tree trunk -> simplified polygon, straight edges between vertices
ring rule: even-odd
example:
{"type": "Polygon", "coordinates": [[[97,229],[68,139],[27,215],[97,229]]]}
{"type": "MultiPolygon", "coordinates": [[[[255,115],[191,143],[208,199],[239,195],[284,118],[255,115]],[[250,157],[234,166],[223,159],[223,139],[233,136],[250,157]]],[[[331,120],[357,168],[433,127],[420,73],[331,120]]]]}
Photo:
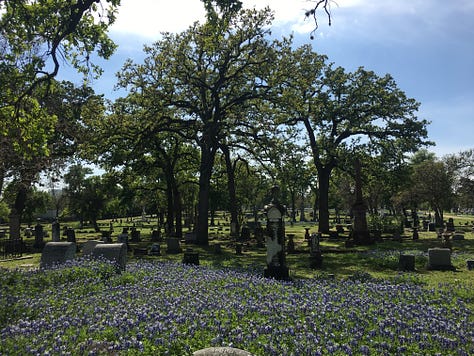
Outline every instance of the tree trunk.
{"type": "Polygon", "coordinates": [[[231,226],[231,230],[237,237],[240,232],[240,226],[238,217],[238,213],[239,209],[238,204],[236,192],[235,177],[235,167],[231,161],[230,152],[228,146],[222,145],[221,148],[225,158],[227,175],[228,181],[229,203],[229,210],[231,217],[230,222],[231,226]]]}
{"type": "Polygon", "coordinates": [[[174,236],[174,220],[175,216],[174,213],[175,209],[174,204],[173,190],[172,183],[172,178],[167,175],[166,179],[167,183],[166,191],[167,203],[167,207],[166,222],[165,229],[166,233],[170,235],[170,236],[174,236]]]}
{"type": "Polygon", "coordinates": [[[324,233],[329,233],[330,226],[329,223],[329,186],[331,169],[324,167],[318,167],[317,170],[318,170],[319,196],[319,226],[318,231],[324,233]]]}
{"type": "Polygon", "coordinates": [[[10,238],[15,240],[20,238],[20,231],[22,214],[24,210],[28,192],[29,185],[25,183],[21,183],[18,188],[16,195],[14,204],[11,213],[12,218],[10,220],[10,238]]]}
{"type": "Polygon", "coordinates": [[[215,151],[210,147],[203,146],[201,148],[201,160],[200,165],[199,188],[198,198],[196,234],[196,242],[200,245],[208,245],[208,218],[209,204],[210,182],[215,153],[215,151]]]}
{"type": "Polygon", "coordinates": [[[176,183],[173,179],[173,189],[174,205],[173,203],[175,214],[175,234],[177,238],[182,238],[182,209],[181,196],[176,183]]]}

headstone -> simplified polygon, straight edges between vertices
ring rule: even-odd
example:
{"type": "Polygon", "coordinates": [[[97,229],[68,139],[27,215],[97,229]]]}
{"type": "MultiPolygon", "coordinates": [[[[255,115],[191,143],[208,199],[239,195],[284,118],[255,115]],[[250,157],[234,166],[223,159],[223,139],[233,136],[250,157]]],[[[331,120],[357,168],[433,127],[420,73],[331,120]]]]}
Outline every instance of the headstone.
{"type": "Polygon", "coordinates": [[[76,242],[75,231],[73,228],[67,228],[66,232],[66,236],[67,242],[71,242],[75,243],[76,242]]]}
{"type": "Polygon", "coordinates": [[[305,237],[304,235],[305,240],[310,241],[310,237],[311,239],[310,235],[309,230],[310,232],[310,228],[305,228],[305,237]]]}
{"type": "Polygon", "coordinates": [[[180,246],[179,239],[175,238],[167,238],[166,240],[167,246],[167,250],[165,251],[169,254],[176,254],[182,252],[182,250],[180,246]]]}
{"type": "Polygon", "coordinates": [[[292,254],[295,253],[295,247],[294,238],[294,234],[288,234],[287,250],[288,254],[292,254]]]}
{"type": "Polygon", "coordinates": [[[151,246],[149,254],[155,256],[161,256],[161,248],[159,244],[157,243],[155,243],[151,246]]]}
{"type": "Polygon", "coordinates": [[[113,262],[116,266],[117,272],[124,271],[126,267],[127,257],[127,247],[125,243],[121,243],[103,244],[104,243],[96,245],[92,252],[92,257],[97,258],[101,258],[113,262]]]}
{"type": "Polygon", "coordinates": [[[428,230],[429,221],[427,220],[422,220],[422,222],[423,230],[426,231],[428,230]]]}
{"type": "Polygon", "coordinates": [[[192,249],[188,248],[184,253],[182,261],[184,264],[188,264],[199,265],[199,254],[198,252],[194,252],[192,249]]]}
{"type": "Polygon", "coordinates": [[[267,267],[264,271],[264,276],[281,280],[289,279],[289,270],[286,265],[285,246],[285,237],[284,216],[286,208],[278,202],[279,187],[275,186],[272,189],[272,194],[273,198],[270,204],[265,207],[267,218],[267,237],[266,241],[267,249],[267,256],[266,261],[267,267]]]}
{"type": "Polygon", "coordinates": [[[436,227],[435,223],[430,222],[428,225],[428,231],[432,232],[436,231],[436,227]]]}
{"type": "Polygon", "coordinates": [[[240,349],[229,347],[210,347],[193,352],[192,356],[252,356],[252,354],[246,351],[240,349]]]}
{"type": "Polygon", "coordinates": [[[68,260],[74,259],[76,252],[76,247],[75,243],[71,242],[48,242],[44,247],[42,252],[40,264],[40,268],[44,269],[49,268],[55,265],[64,263],[68,260]]]}
{"type": "Polygon", "coordinates": [[[453,269],[451,262],[451,250],[447,248],[429,248],[428,251],[428,269],[435,270],[449,270],[453,269]]]}
{"type": "Polygon", "coordinates": [[[105,230],[101,231],[102,241],[105,243],[112,243],[111,232],[112,231],[108,231],[105,230]]]}
{"type": "Polygon", "coordinates": [[[9,234],[10,240],[19,240],[20,238],[20,216],[21,215],[12,213],[9,217],[9,234]]]}
{"type": "Polygon", "coordinates": [[[133,242],[140,242],[140,231],[139,231],[134,227],[132,227],[131,232],[131,237],[130,241],[133,242]]]}
{"type": "Polygon", "coordinates": [[[468,270],[474,270],[474,260],[467,260],[466,262],[468,270]]]}
{"type": "Polygon", "coordinates": [[[146,248],[135,247],[133,250],[134,257],[135,256],[144,256],[148,255],[148,249],[146,248]]]}
{"type": "Polygon", "coordinates": [[[455,231],[454,222],[453,218],[449,218],[447,222],[446,223],[446,231],[449,232],[453,232],[455,231]]]}
{"type": "Polygon", "coordinates": [[[414,271],[415,269],[415,256],[410,254],[400,254],[399,259],[398,269],[402,271],[414,271]]]}
{"type": "Polygon", "coordinates": [[[82,247],[82,255],[91,255],[93,250],[97,244],[102,243],[102,241],[96,240],[89,240],[83,244],[82,247]]]}
{"type": "Polygon", "coordinates": [[[128,244],[128,228],[123,228],[122,233],[117,236],[117,240],[119,244],[120,243],[128,244]]]}
{"type": "Polygon", "coordinates": [[[56,219],[52,224],[51,226],[52,230],[52,241],[55,242],[59,242],[60,240],[60,225],[58,220],[56,219]]]}
{"type": "Polygon", "coordinates": [[[44,243],[43,239],[44,237],[44,233],[43,226],[38,222],[36,226],[35,227],[35,240],[34,247],[37,248],[42,248],[44,247],[44,243]]]}
{"type": "Polygon", "coordinates": [[[314,233],[311,235],[310,242],[310,256],[311,268],[319,268],[322,266],[322,262],[323,260],[321,251],[320,246],[320,241],[321,233],[314,233]]]}
{"type": "Polygon", "coordinates": [[[418,240],[419,238],[418,228],[414,227],[413,229],[412,238],[414,240],[418,240]]]}
{"type": "Polygon", "coordinates": [[[222,249],[220,244],[216,243],[218,244],[214,244],[213,247],[215,255],[216,254],[220,254],[222,253],[222,249]]]}
{"type": "Polygon", "coordinates": [[[161,240],[161,235],[159,230],[155,229],[152,232],[151,237],[151,241],[154,242],[160,242],[161,240]]]}
{"type": "Polygon", "coordinates": [[[464,239],[464,234],[460,233],[456,233],[452,236],[452,240],[455,241],[465,240],[464,239]]]}

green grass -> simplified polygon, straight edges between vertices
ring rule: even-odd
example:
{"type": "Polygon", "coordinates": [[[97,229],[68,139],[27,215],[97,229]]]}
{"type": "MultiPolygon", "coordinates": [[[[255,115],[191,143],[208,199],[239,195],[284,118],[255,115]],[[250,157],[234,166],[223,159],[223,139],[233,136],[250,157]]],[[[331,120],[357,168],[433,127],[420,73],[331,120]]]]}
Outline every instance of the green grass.
{"type": "MultiPolygon", "coordinates": [[[[344,245],[347,238],[347,232],[340,239],[327,238],[321,239],[321,247],[323,251],[323,264],[320,269],[310,269],[309,248],[304,236],[306,227],[310,229],[310,233],[317,231],[317,224],[306,222],[305,223],[287,224],[285,228],[286,234],[293,234],[297,253],[286,256],[292,278],[312,278],[332,274],[338,279],[347,278],[356,273],[369,273],[375,277],[387,279],[399,278],[400,273],[397,269],[398,265],[398,252],[408,252],[416,254],[416,270],[414,274],[419,282],[431,286],[446,283],[470,283],[474,275],[474,271],[468,271],[466,265],[466,259],[474,259],[474,232],[466,232],[464,241],[452,241],[452,263],[457,268],[455,272],[430,271],[426,269],[426,253],[429,248],[442,247],[442,241],[438,239],[435,232],[420,232],[420,239],[415,241],[411,239],[411,230],[405,229],[401,242],[393,240],[390,236],[386,236],[379,242],[370,246],[363,246],[347,249],[344,245]]],[[[200,264],[220,268],[246,268],[250,266],[265,269],[265,261],[266,249],[256,247],[255,240],[244,242],[242,255],[235,255],[235,238],[230,237],[224,222],[219,221],[222,231],[218,231],[214,226],[210,228],[210,237],[209,246],[183,245],[183,250],[189,247],[199,253],[200,264]],[[222,253],[218,254],[214,252],[213,244],[220,244],[222,253]]],[[[18,268],[25,269],[38,267],[41,255],[39,251],[24,254],[22,259],[0,260],[0,268],[18,268]]],[[[162,256],[151,256],[135,257],[130,250],[128,260],[143,259],[180,262],[183,254],[166,254],[166,244],[161,242],[162,256]]],[[[148,224],[138,228],[141,232],[142,242],[136,244],[130,243],[131,249],[138,247],[147,247],[151,245],[150,236],[154,225],[148,224]]],[[[95,233],[90,226],[83,229],[76,229],[76,236],[79,246],[89,239],[100,239],[100,233],[95,233]]],[[[456,222],[473,221],[473,217],[467,216],[462,218],[454,217],[456,222]]],[[[122,227],[115,223],[113,239],[121,232],[122,227]]],[[[51,241],[50,226],[44,226],[49,235],[44,241],[51,241]]],[[[24,239],[29,247],[33,245],[34,238],[24,239]]],[[[104,226],[108,226],[108,221],[103,221],[104,226]]],[[[77,224],[70,224],[77,227],[77,224]]]]}

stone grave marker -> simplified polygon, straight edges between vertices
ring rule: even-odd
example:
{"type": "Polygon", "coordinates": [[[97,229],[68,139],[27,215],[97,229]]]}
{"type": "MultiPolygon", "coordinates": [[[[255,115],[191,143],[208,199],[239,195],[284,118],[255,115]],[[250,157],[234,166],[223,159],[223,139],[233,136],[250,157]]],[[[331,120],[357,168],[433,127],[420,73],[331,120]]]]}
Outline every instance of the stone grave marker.
{"type": "Polygon", "coordinates": [[[44,233],[43,226],[38,222],[36,226],[35,227],[35,242],[33,246],[36,248],[43,248],[44,244],[44,239],[43,241],[44,235],[44,233]]]}
{"type": "Polygon", "coordinates": [[[134,227],[132,227],[131,232],[131,236],[130,241],[133,242],[140,242],[140,231],[139,231],[134,227]]]}
{"type": "Polygon", "coordinates": [[[67,228],[66,232],[66,236],[67,242],[71,242],[75,243],[76,241],[75,230],[72,228],[67,228]]]}
{"type": "Polygon", "coordinates": [[[211,347],[203,349],[193,352],[192,356],[252,356],[252,354],[246,351],[240,349],[229,347],[211,347]]]}
{"type": "Polygon", "coordinates": [[[213,245],[214,254],[221,254],[222,252],[221,244],[218,243],[213,245]]]}
{"type": "Polygon", "coordinates": [[[190,248],[187,248],[185,252],[184,253],[182,261],[184,264],[188,264],[199,265],[199,253],[194,251],[190,248]]]}
{"type": "Polygon", "coordinates": [[[467,260],[466,262],[468,270],[474,270],[474,260],[467,260]]]}
{"type": "Polygon", "coordinates": [[[457,241],[464,240],[464,233],[454,233],[454,234],[451,239],[454,241],[457,241]]]}
{"type": "Polygon", "coordinates": [[[160,242],[161,240],[161,234],[159,230],[155,229],[152,232],[151,237],[151,241],[154,242],[160,242]]]}
{"type": "Polygon", "coordinates": [[[128,228],[123,228],[122,233],[118,235],[117,240],[118,243],[121,243],[128,244],[128,228]]]}
{"type": "Polygon", "coordinates": [[[448,248],[429,248],[428,251],[428,269],[435,270],[450,270],[454,269],[451,263],[451,250],[448,248]]]}
{"type": "Polygon", "coordinates": [[[82,245],[82,254],[85,255],[91,255],[93,250],[97,244],[102,243],[102,241],[96,240],[89,240],[82,245]]]}
{"type": "Polygon", "coordinates": [[[45,269],[53,267],[54,265],[61,264],[67,261],[75,258],[76,251],[76,247],[75,243],[71,242],[48,242],[44,247],[42,252],[40,264],[40,268],[45,269]]]}
{"type": "Polygon", "coordinates": [[[398,269],[402,271],[414,271],[415,269],[415,256],[411,254],[400,254],[399,258],[398,269]]]}
{"type": "Polygon", "coordinates": [[[449,218],[447,222],[446,223],[446,231],[449,232],[453,232],[455,231],[454,222],[453,218],[449,218]]]}
{"type": "Polygon", "coordinates": [[[150,249],[149,254],[155,256],[161,256],[161,248],[159,244],[157,243],[153,243],[150,249]]]}
{"type": "Polygon", "coordinates": [[[52,224],[51,226],[52,230],[52,241],[55,242],[59,242],[60,240],[60,225],[58,220],[56,219],[52,224]]]}
{"type": "Polygon", "coordinates": [[[102,258],[109,261],[113,262],[116,266],[117,272],[124,271],[126,267],[127,257],[127,247],[125,243],[117,243],[107,244],[101,243],[103,244],[97,244],[92,251],[92,257],[97,258],[102,258]]]}
{"type": "Polygon", "coordinates": [[[181,250],[179,239],[175,238],[167,238],[166,241],[167,245],[167,249],[166,252],[170,254],[176,254],[182,252],[182,248],[181,250]]]}

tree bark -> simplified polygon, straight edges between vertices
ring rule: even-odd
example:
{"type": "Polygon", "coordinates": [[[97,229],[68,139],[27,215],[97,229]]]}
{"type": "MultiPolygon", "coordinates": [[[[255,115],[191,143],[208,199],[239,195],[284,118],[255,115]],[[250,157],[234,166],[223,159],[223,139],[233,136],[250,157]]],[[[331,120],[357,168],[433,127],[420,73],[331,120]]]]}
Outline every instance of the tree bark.
{"type": "Polygon", "coordinates": [[[201,148],[201,159],[200,166],[199,187],[198,200],[196,234],[196,241],[198,245],[209,245],[208,238],[209,237],[208,230],[208,218],[209,204],[210,182],[215,154],[215,150],[213,148],[203,145],[201,148]]]}
{"type": "Polygon", "coordinates": [[[238,213],[239,209],[238,204],[236,192],[235,177],[235,167],[232,162],[230,155],[229,147],[225,145],[221,145],[221,149],[224,155],[225,160],[226,164],[226,168],[228,181],[229,203],[229,208],[231,217],[230,221],[231,227],[234,226],[235,228],[233,232],[238,236],[240,232],[240,226],[238,218],[238,213]]]}
{"type": "Polygon", "coordinates": [[[330,226],[329,225],[329,186],[331,169],[326,167],[317,167],[318,172],[319,192],[319,226],[318,231],[324,233],[329,233],[330,226]]]}
{"type": "Polygon", "coordinates": [[[182,232],[183,228],[182,223],[182,209],[181,196],[176,183],[173,179],[173,189],[174,205],[173,203],[175,214],[175,234],[177,238],[182,238],[182,232]]]}

